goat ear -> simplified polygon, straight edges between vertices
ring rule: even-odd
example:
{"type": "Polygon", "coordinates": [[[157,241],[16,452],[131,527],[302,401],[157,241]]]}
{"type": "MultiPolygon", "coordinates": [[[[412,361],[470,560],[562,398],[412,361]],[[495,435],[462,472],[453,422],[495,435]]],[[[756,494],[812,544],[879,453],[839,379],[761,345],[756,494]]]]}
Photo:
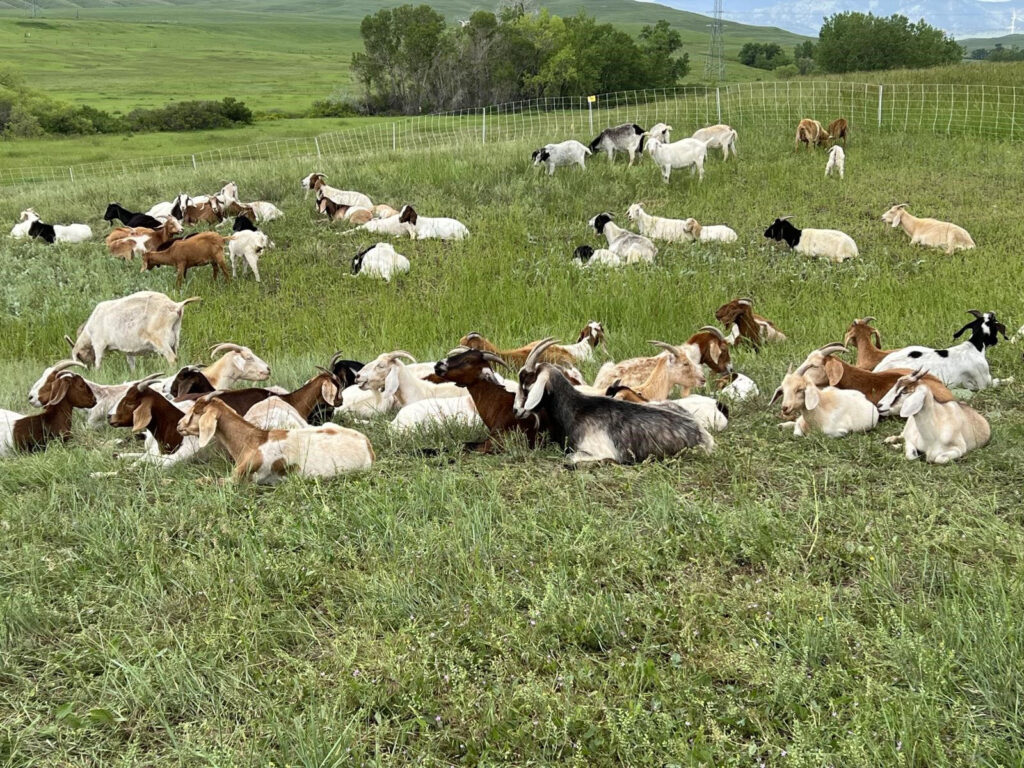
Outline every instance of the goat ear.
{"type": "Polygon", "coordinates": [[[217,412],[212,409],[208,409],[200,415],[199,422],[199,429],[198,442],[200,447],[206,446],[213,438],[216,432],[218,416],[217,412]]]}
{"type": "Polygon", "coordinates": [[[906,419],[918,413],[923,408],[925,397],[925,392],[923,387],[918,387],[911,395],[904,400],[900,410],[900,417],[906,419]]]}
{"type": "Polygon", "coordinates": [[[69,389],[71,377],[58,377],[51,392],[51,396],[47,405],[52,406],[56,405],[64,399],[69,389]]]}
{"type": "Polygon", "coordinates": [[[323,382],[321,388],[321,394],[325,402],[333,406],[338,400],[339,392],[337,387],[333,382],[328,380],[323,382]]]}
{"type": "Polygon", "coordinates": [[[831,356],[825,359],[824,368],[830,386],[834,386],[839,382],[843,375],[843,366],[842,362],[831,356]]]}
{"type": "Polygon", "coordinates": [[[808,385],[805,390],[805,405],[808,410],[814,410],[820,403],[820,392],[816,385],[808,385]]]}
{"type": "Polygon", "coordinates": [[[148,399],[142,402],[133,412],[133,419],[132,432],[137,433],[143,431],[150,423],[152,419],[152,407],[148,399]]]}
{"type": "Polygon", "coordinates": [[[721,355],[721,350],[718,342],[714,340],[709,344],[708,350],[709,356],[714,363],[717,364],[721,355]]]}
{"type": "Polygon", "coordinates": [[[783,389],[780,385],[775,391],[768,405],[772,405],[778,398],[782,396],[783,392],[783,389]]]}
{"type": "Polygon", "coordinates": [[[550,375],[547,369],[541,371],[530,390],[527,398],[523,407],[524,410],[531,411],[535,409],[540,403],[544,395],[550,375]]]}
{"type": "Polygon", "coordinates": [[[952,335],[954,339],[958,338],[965,332],[969,329],[971,329],[980,321],[975,320],[967,324],[952,335]]]}
{"type": "Polygon", "coordinates": [[[903,209],[901,208],[895,212],[891,226],[893,228],[897,228],[900,224],[903,213],[903,209]]]}
{"type": "Polygon", "coordinates": [[[874,338],[879,349],[883,348],[882,347],[882,339],[879,331],[873,329],[870,335],[874,338]]]}
{"type": "Polygon", "coordinates": [[[399,386],[399,375],[397,366],[392,366],[387,375],[385,381],[385,386],[383,392],[384,397],[389,400],[397,393],[399,386]]]}

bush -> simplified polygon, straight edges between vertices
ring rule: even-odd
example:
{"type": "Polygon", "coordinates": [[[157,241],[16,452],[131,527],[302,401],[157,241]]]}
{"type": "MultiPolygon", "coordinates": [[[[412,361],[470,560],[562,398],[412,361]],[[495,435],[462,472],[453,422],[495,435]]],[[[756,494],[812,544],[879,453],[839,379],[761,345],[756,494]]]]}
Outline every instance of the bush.
{"type": "Polygon", "coordinates": [[[360,113],[357,107],[347,100],[337,96],[333,96],[325,99],[314,101],[309,112],[309,117],[322,118],[338,118],[358,116],[360,113]]]}
{"type": "Polygon", "coordinates": [[[789,79],[801,74],[797,65],[793,64],[786,64],[776,68],[774,71],[775,75],[780,79],[789,79]]]}

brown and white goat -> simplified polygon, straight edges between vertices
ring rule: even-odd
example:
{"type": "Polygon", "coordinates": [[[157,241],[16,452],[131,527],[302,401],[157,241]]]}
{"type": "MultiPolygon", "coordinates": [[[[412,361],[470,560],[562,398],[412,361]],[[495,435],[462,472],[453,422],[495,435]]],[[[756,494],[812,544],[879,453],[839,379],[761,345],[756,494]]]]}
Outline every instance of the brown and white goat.
{"type": "Polygon", "coordinates": [[[198,233],[187,238],[170,241],[159,250],[148,251],[142,255],[142,272],[147,271],[159,266],[173,266],[177,272],[176,286],[180,288],[189,269],[210,264],[213,268],[213,277],[216,281],[218,268],[226,282],[230,280],[224,256],[225,238],[217,233],[209,231],[198,233]]]}
{"type": "Polygon", "coordinates": [[[40,397],[46,404],[42,413],[25,416],[9,411],[0,411],[0,456],[16,451],[32,452],[44,449],[48,443],[54,440],[65,442],[70,438],[73,408],[93,408],[97,403],[91,389],[82,377],[69,371],[63,371],[41,387],[40,397]]]}
{"type": "Polygon", "coordinates": [[[855,318],[845,334],[844,343],[848,348],[852,342],[857,352],[855,366],[871,372],[887,355],[897,350],[885,350],[881,348],[882,342],[879,331],[870,324],[875,321],[874,317],[869,316],[862,318],[855,318]]]}
{"type": "MultiPolygon", "coordinates": [[[[720,330],[712,326],[703,326],[687,340],[686,344],[696,345],[700,353],[700,364],[705,365],[722,379],[731,378],[732,366],[730,348],[728,341],[720,330]]],[[[721,386],[727,385],[729,381],[724,381],[721,386]]]]}
{"type": "Polygon", "coordinates": [[[727,340],[732,344],[736,344],[739,339],[745,339],[758,350],[762,342],[785,342],[787,338],[770,320],[753,312],[753,301],[748,298],[737,298],[719,307],[715,312],[716,319],[721,322],[729,334],[727,340]]]}
{"type": "Polygon", "coordinates": [[[289,430],[263,430],[249,423],[220,399],[218,393],[211,393],[198,400],[191,411],[179,422],[178,429],[183,435],[196,436],[201,448],[214,439],[230,454],[236,465],[231,478],[235,481],[251,479],[258,483],[275,484],[291,473],[309,477],[330,477],[346,472],[369,469],[375,458],[371,443],[362,433],[332,424],[289,430]]]}
{"type": "Polygon", "coordinates": [[[154,229],[142,227],[119,227],[112,230],[106,239],[106,244],[110,253],[114,256],[126,260],[132,260],[137,252],[141,254],[148,250],[155,250],[173,238],[173,236],[182,232],[182,225],[173,217],[168,217],[161,227],[154,229]]]}
{"type": "Polygon", "coordinates": [[[805,143],[809,150],[811,146],[819,146],[824,142],[830,140],[830,135],[817,120],[804,118],[799,121],[796,132],[795,141],[795,149],[799,149],[801,143],[805,143]]]}
{"type": "MultiPolygon", "coordinates": [[[[146,431],[146,451],[151,454],[164,455],[176,453],[183,445],[183,437],[177,430],[177,424],[184,415],[183,411],[167,400],[161,394],[149,388],[153,376],[132,385],[127,391],[108,416],[107,421],[111,427],[130,427],[133,433],[137,434],[146,431]]],[[[121,458],[141,458],[143,454],[121,455],[121,458]]],[[[179,461],[188,456],[179,456],[179,461]]]]}
{"type": "Polygon", "coordinates": [[[193,225],[198,223],[219,224],[225,217],[223,206],[217,197],[213,196],[202,202],[195,202],[190,200],[183,213],[182,220],[185,225],[193,225]]]}
{"type": "Polygon", "coordinates": [[[659,341],[650,342],[665,351],[656,356],[627,359],[618,363],[609,362],[603,365],[597,375],[593,388],[602,392],[617,382],[637,391],[649,400],[665,400],[676,386],[680,386],[682,398],[689,395],[692,388],[703,386],[706,380],[700,366],[700,353],[697,346],[689,344],[675,346],[659,341]]]}
{"type": "MultiPolygon", "coordinates": [[[[460,339],[460,346],[487,352],[497,356],[516,368],[522,367],[530,353],[541,341],[534,341],[520,347],[512,349],[501,349],[477,332],[471,332],[460,339]]],[[[542,362],[548,362],[558,365],[572,367],[576,359],[567,347],[559,345],[550,345],[545,348],[542,362]]]]}
{"type": "Polygon", "coordinates": [[[337,221],[344,220],[360,225],[365,224],[374,218],[372,210],[337,203],[326,196],[322,196],[317,198],[317,211],[321,214],[327,216],[330,221],[337,221]]]}

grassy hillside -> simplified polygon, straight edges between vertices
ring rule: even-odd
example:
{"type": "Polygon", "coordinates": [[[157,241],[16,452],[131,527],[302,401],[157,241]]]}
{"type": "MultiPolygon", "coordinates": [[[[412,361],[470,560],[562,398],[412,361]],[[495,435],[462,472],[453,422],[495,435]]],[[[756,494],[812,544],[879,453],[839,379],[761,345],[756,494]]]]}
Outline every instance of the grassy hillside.
{"type": "Polygon", "coordinates": [[[807,76],[804,80],[839,80],[848,82],[918,84],[988,85],[1012,87],[1020,87],[1024,82],[1024,62],[1007,62],[1001,63],[966,61],[959,64],[921,69],[906,69],[868,72],[854,72],[838,75],[825,75],[807,76]]]}
{"type": "Polygon", "coordinates": [[[1024,47],[1024,33],[987,38],[971,38],[959,39],[958,42],[965,47],[968,53],[977,48],[993,49],[997,44],[1001,44],[1008,49],[1013,46],[1024,47]]]}
{"type": "MultiPolygon", "coordinates": [[[[213,283],[203,267],[178,292],[171,273],[113,260],[99,243],[54,247],[0,238],[0,407],[26,411],[25,391],[98,300],[145,288],[204,299],[183,317],[182,362],[205,360],[209,345],[226,339],[250,345],[273,365],[272,384],[296,385],[339,349],[360,360],[397,347],[434,360],[473,328],[508,346],[551,334],[567,339],[592,318],[606,322],[615,359],[652,352],[647,339],[684,340],[725,299],[747,294],[790,338],[759,353],[738,347],[734,365],[757,380],[763,395],[733,409],[715,453],[635,466],[566,471],[555,448],[482,457],[457,451],[462,430],[395,439],[382,421],[360,426],[373,440],[378,463],[361,475],[319,482],[293,478],[277,489],[219,486],[231,465],[221,453],[167,472],[129,467],[114,457],[127,430],[76,428],[73,441],[40,455],[0,459],[0,638],[0,756],[12,766],[263,765],[344,766],[485,765],[817,767],[1016,765],[1024,748],[1022,712],[1024,400],[1020,383],[975,395],[970,402],[992,422],[992,444],[945,468],[909,462],[881,441],[901,428],[893,420],[862,436],[796,439],[781,430],[769,396],[789,364],[842,334],[853,316],[875,315],[886,345],[947,344],[971,307],[995,310],[1014,328],[1024,317],[1018,247],[1024,233],[1016,196],[990,193],[1019,183],[1019,150],[1010,144],[860,133],[851,143],[846,181],[824,180],[822,152],[792,152],[789,131],[772,135],[744,132],[739,163],[712,158],[702,185],[680,172],[665,186],[648,160],[631,169],[599,159],[549,178],[524,164],[525,144],[327,161],[325,171],[379,200],[461,218],[475,234],[462,244],[402,241],[413,271],[389,284],[348,276],[348,260],[368,238],[344,238],[316,219],[298,187],[305,163],[263,163],[27,189],[4,201],[3,216],[31,204],[48,218],[89,222],[102,232],[102,207],[111,198],[139,207],[183,188],[203,192],[236,177],[243,195],[275,201],[287,216],[266,226],[278,247],[261,258],[262,282],[213,283]],[[611,273],[577,270],[568,258],[576,243],[600,243],[584,222],[600,210],[623,211],[639,199],[654,213],[731,224],[741,236],[736,246],[662,245],[656,264],[611,273]],[[953,257],[916,247],[878,220],[896,198],[969,227],[980,247],[953,257]],[[857,239],[862,256],[834,266],[767,244],[760,232],[780,212],[806,226],[838,227],[857,239]]],[[[988,354],[996,376],[1024,376],[1018,348],[1002,342],[988,354]]],[[[115,352],[96,377],[117,382],[130,374],[115,352]]],[[[164,361],[146,358],[139,373],[166,369],[164,361]]]]}
{"type": "MultiPolygon", "coordinates": [[[[63,3],[43,10],[39,18],[31,19],[24,10],[0,10],[0,59],[17,65],[37,88],[62,100],[114,110],[159,106],[172,99],[238,97],[255,109],[300,111],[339,88],[349,88],[348,64],[353,52],[362,48],[357,25],[363,16],[380,8],[380,3],[285,4],[253,0],[233,3],[210,14],[205,5],[188,2],[124,6],[102,3],[79,7],[63,3]]],[[[547,4],[555,13],[572,14],[583,8],[603,21],[619,23],[632,33],[662,18],[670,20],[683,36],[694,67],[693,79],[701,77],[707,41],[707,18],[658,5],[619,0],[582,3],[562,0],[547,4]]],[[[772,40],[790,47],[803,38],[781,30],[730,25],[726,54],[734,57],[743,42],[772,40]]],[[[455,0],[434,5],[454,20],[481,6],[455,0]]],[[[732,61],[727,75],[734,79],[752,79],[764,75],[732,61]]]]}

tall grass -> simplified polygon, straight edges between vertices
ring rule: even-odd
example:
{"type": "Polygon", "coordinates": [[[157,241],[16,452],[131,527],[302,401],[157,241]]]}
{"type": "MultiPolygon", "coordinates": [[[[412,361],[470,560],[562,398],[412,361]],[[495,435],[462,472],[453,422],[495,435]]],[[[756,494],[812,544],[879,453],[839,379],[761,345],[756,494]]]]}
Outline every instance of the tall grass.
{"type": "MultiPolygon", "coordinates": [[[[274,489],[217,485],[231,464],[221,455],[167,472],[126,468],[112,456],[122,432],[77,428],[71,445],[3,461],[0,482],[0,754],[9,765],[845,765],[1012,765],[1021,755],[1021,480],[1024,401],[1016,387],[975,394],[972,401],[994,427],[991,445],[946,468],[910,463],[881,443],[898,425],[841,440],[786,437],[766,401],[788,364],[841,335],[853,316],[876,315],[887,347],[914,342],[945,345],[973,307],[1021,321],[1021,281],[1015,251],[1024,229],[1016,210],[1014,146],[861,134],[849,145],[846,182],[823,179],[824,156],[751,131],[741,134],[739,163],[711,160],[703,185],[681,172],[666,186],[648,160],[635,169],[593,158],[586,173],[563,169],[550,179],[528,165],[528,146],[506,145],[324,162],[332,181],[384,201],[463,219],[474,235],[462,244],[401,241],[413,271],[387,284],[348,276],[348,260],[369,238],[344,238],[317,220],[298,186],[305,164],[273,162],[27,190],[3,199],[4,219],[31,203],[49,220],[87,220],[96,227],[108,199],[139,208],[182,189],[205,192],[234,177],[246,197],[274,200],[288,216],[266,226],[279,247],[260,262],[264,282],[212,283],[208,269],[194,271],[180,292],[170,271],[143,272],[107,256],[102,247],[1,243],[0,407],[27,410],[24,392],[98,300],[145,288],[204,299],[185,310],[181,361],[202,361],[210,344],[229,340],[250,345],[273,365],[273,383],[297,385],[337,349],[361,360],[395,347],[434,360],[471,329],[509,345],[550,334],[569,339],[591,318],[605,322],[614,357],[648,353],[647,339],[683,340],[726,299],[747,294],[791,339],[758,354],[738,349],[736,366],[757,380],[765,395],[737,408],[714,456],[566,472],[554,448],[486,457],[459,453],[463,430],[394,440],[383,422],[366,426],[379,458],[371,472],[321,483],[294,478],[274,489]],[[577,243],[598,243],[584,221],[642,199],[653,213],[731,224],[741,235],[735,247],[665,245],[655,265],[614,272],[579,271],[568,258],[577,243]],[[863,255],[852,263],[830,265],[766,245],[760,231],[779,214],[793,214],[798,226],[837,227],[855,237],[863,255]],[[980,248],[951,257],[913,247],[878,220],[890,203],[906,201],[913,211],[968,226],[980,248]]],[[[996,376],[1021,375],[1017,349],[1001,343],[989,353],[996,376]]],[[[118,382],[129,372],[115,352],[96,378],[118,382]]],[[[142,372],[167,367],[153,358],[142,372]]]]}

